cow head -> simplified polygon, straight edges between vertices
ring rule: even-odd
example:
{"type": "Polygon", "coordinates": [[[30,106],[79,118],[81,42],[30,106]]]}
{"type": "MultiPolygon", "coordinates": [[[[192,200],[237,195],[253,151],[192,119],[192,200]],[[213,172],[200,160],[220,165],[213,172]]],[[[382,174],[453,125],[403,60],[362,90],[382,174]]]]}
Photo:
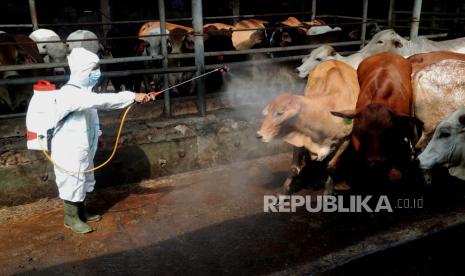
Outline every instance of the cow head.
{"type": "MultiPolygon", "coordinates": [[[[8,34],[4,33],[0,35],[0,43],[3,43],[0,46],[0,66],[5,65],[13,65],[17,64],[18,54],[19,54],[18,49],[15,45],[16,42],[12,36],[8,34]]],[[[0,72],[0,76],[4,79],[16,77],[20,77],[17,71],[3,71],[5,72],[0,72]]]]}
{"type": "MultiPolygon", "coordinates": [[[[232,40],[232,36],[233,30],[231,29],[219,29],[212,25],[204,28],[204,49],[206,52],[217,51],[228,51],[235,50],[232,40]]],[[[219,55],[209,60],[215,59],[218,62],[224,62],[225,60],[224,55],[219,55]]]]}
{"type": "Polygon", "coordinates": [[[177,54],[191,52],[194,50],[194,44],[195,38],[194,34],[184,29],[178,28],[174,28],[176,29],[171,30],[169,34],[169,38],[171,43],[171,53],[173,54],[177,54]]]}
{"type": "Polygon", "coordinates": [[[327,60],[335,59],[338,55],[334,48],[328,45],[323,45],[313,50],[308,56],[307,56],[302,59],[302,65],[296,68],[299,77],[303,78],[307,77],[312,70],[320,63],[327,60]]]}
{"type": "MultiPolygon", "coordinates": [[[[39,51],[45,54],[44,61],[51,63],[67,63],[67,55],[69,52],[69,45],[62,42],[51,42],[49,43],[38,43],[39,51]]],[[[56,75],[63,75],[67,72],[64,67],[58,67],[53,69],[56,75]]],[[[54,37],[47,40],[53,41],[57,41],[57,38],[54,37]]]]}
{"type": "Polygon", "coordinates": [[[375,54],[383,52],[392,52],[402,54],[402,51],[407,44],[409,42],[391,29],[381,31],[374,35],[370,42],[362,49],[361,48],[360,52],[368,54],[375,54]]]}
{"type": "Polygon", "coordinates": [[[263,46],[266,47],[283,47],[287,46],[296,45],[302,43],[306,35],[305,33],[302,33],[298,27],[290,27],[278,22],[274,23],[265,23],[264,35],[264,39],[263,46]]]}
{"type": "MultiPolygon", "coordinates": [[[[378,33],[385,29],[386,29],[376,23],[378,22],[369,22],[366,26],[366,39],[370,39],[378,33]]],[[[358,40],[361,38],[360,35],[360,30],[358,29],[348,33],[349,38],[354,40],[358,40]]]]}
{"type": "Polygon", "coordinates": [[[257,133],[257,138],[264,142],[270,142],[274,138],[285,134],[286,130],[290,127],[292,121],[300,111],[301,107],[299,100],[297,96],[291,93],[286,93],[276,97],[267,105],[263,111],[264,120],[260,129],[257,133]]]}
{"type": "Polygon", "coordinates": [[[349,120],[353,119],[352,145],[356,153],[371,167],[389,166],[391,162],[406,158],[410,158],[410,148],[409,141],[413,140],[414,125],[418,125],[422,126],[422,122],[415,118],[404,114],[399,114],[382,104],[371,104],[358,111],[330,112],[334,115],[349,120]]]}
{"type": "Polygon", "coordinates": [[[439,124],[431,140],[424,151],[418,156],[421,169],[430,169],[436,165],[447,167],[451,175],[463,180],[465,180],[465,108],[460,108],[451,114],[443,121],[439,124]]]}

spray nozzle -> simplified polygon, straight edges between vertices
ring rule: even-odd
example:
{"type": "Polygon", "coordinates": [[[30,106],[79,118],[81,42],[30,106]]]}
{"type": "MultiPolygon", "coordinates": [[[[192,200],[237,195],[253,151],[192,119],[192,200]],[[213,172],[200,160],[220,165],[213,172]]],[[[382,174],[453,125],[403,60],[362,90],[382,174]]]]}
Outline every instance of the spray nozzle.
{"type": "Polygon", "coordinates": [[[223,74],[229,71],[229,68],[225,65],[223,65],[215,70],[219,71],[220,73],[224,73],[223,74]]]}

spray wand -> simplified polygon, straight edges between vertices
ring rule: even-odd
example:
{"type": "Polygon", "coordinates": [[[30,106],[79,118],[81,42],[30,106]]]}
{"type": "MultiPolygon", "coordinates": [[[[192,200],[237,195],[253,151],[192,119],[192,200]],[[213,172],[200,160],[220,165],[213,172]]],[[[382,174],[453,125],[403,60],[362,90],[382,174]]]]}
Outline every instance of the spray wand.
{"type": "Polygon", "coordinates": [[[148,93],[148,94],[151,99],[151,100],[155,100],[155,97],[159,95],[176,87],[183,85],[192,81],[206,76],[215,72],[219,72],[223,73],[228,71],[228,67],[225,65],[222,66],[217,68],[216,68],[210,71],[190,79],[162,90],[148,93]]]}
{"type": "MultiPolygon", "coordinates": [[[[87,173],[95,171],[103,167],[109,163],[113,158],[116,152],[118,147],[119,141],[122,131],[127,115],[131,108],[132,108],[133,104],[130,104],[126,109],[121,120],[121,121],[112,152],[108,159],[99,165],[93,168],[81,171],[75,171],[69,170],[65,168],[56,162],[50,155],[47,151],[45,147],[42,143],[41,139],[38,140],[42,151],[46,158],[55,166],[61,170],[70,174],[74,174],[87,173]]],[[[155,97],[161,94],[174,88],[192,81],[199,78],[204,77],[215,72],[219,72],[223,73],[228,71],[228,67],[224,65],[214,69],[210,71],[190,79],[173,86],[172,86],[160,91],[147,93],[151,99],[151,100],[155,100],[155,97]]]]}

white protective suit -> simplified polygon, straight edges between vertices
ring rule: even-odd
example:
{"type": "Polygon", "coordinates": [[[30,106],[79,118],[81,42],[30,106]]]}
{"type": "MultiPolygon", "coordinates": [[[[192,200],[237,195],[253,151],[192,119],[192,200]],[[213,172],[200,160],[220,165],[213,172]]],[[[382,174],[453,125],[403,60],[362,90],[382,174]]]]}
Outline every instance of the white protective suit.
{"type": "MultiPolygon", "coordinates": [[[[106,93],[95,93],[91,91],[89,76],[92,70],[97,64],[99,60],[95,54],[83,48],[74,48],[68,58],[69,65],[71,73],[69,82],[57,92],[56,105],[57,110],[56,123],[65,118],[61,126],[57,131],[52,141],[52,157],[61,167],[71,171],[81,171],[92,168],[98,142],[98,138],[101,134],[97,109],[118,109],[126,107],[134,102],[135,96],[134,92],[106,93]]],[[[84,201],[87,192],[93,191],[95,183],[93,172],[72,174],[63,171],[55,166],[54,170],[60,198],[67,201],[78,202],[84,201]]]]}

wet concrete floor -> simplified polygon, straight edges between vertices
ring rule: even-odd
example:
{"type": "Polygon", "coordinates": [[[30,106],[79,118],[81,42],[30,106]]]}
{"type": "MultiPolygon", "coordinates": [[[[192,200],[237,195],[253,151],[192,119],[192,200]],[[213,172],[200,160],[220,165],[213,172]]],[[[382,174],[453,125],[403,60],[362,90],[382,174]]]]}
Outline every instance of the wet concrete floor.
{"type": "MultiPolygon", "coordinates": [[[[364,240],[367,236],[403,229],[413,222],[447,213],[451,210],[452,206],[428,208],[377,214],[361,213],[310,213],[301,208],[295,213],[264,213],[263,208],[263,195],[275,195],[286,176],[290,163],[290,153],[209,169],[180,174],[134,185],[118,186],[99,190],[89,196],[89,207],[104,214],[102,220],[91,224],[96,231],[86,235],[78,235],[63,227],[62,203],[57,199],[43,200],[32,204],[0,209],[0,275],[171,275],[175,274],[190,275],[242,275],[275,273],[280,274],[292,274],[292,269],[364,240]]],[[[310,188],[302,190],[299,194],[314,195],[319,192],[310,188]]],[[[463,202],[457,202],[454,206],[461,208],[463,202]]]]}

